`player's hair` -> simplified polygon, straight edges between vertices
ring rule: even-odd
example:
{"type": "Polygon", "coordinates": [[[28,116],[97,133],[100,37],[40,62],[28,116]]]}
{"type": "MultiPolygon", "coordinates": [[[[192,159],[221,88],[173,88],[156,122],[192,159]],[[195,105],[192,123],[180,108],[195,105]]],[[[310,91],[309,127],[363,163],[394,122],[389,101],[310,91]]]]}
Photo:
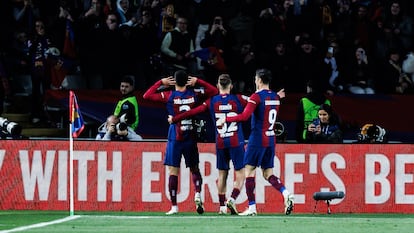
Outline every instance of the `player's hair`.
{"type": "Polygon", "coordinates": [[[177,86],[182,87],[186,86],[188,80],[188,76],[186,72],[183,70],[179,70],[174,73],[174,76],[177,86]]]}
{"type": "Polygon", "coordinates": [[[229,75],[230,74],[221,74],[218,79],[218,82],[222,88],[226,88],[233,83],[232,82],[232,81],[229,75]]]}
{"type": "Polygon", "coordinates": [[[266,69],[260,69],[256,70],[256,77],[258,77],[262,80],[263,84],[270,84],[270,83],[272,79],[272,74],[270,70],[266,69]]]}

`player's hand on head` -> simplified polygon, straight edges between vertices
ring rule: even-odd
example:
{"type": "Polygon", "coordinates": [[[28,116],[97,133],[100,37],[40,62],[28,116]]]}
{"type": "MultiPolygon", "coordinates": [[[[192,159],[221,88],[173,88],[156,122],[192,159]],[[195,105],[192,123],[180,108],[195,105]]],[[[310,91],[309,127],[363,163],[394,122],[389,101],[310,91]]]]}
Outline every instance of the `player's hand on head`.
{"type": "Polygon", "coordinates": [[[175,79],[171,76],[161,79],[162,84],[166,86],[171,86],[175,85],[175,79]]]}
{"type": "Polygon", "coordinates": [[[198,78],[193,76],[189,76],[188,78],[187,85],[190,86],[195,86],[196,83],[198,78]]]}

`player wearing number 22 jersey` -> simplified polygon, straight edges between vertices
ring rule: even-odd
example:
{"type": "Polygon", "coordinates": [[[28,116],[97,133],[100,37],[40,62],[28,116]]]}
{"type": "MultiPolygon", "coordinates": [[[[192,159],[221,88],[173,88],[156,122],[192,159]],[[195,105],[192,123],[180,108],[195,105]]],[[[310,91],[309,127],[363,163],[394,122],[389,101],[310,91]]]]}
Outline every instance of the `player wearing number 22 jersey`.
{"type": "MultiPolygon", "coordinates": [[[[234,203],[239,194],[244,182],[244,163],[243,165],[245,139],[243,134],[242,123],[233,122],[231,123],[226,123],[220,126],[215,125],[216,145],[217,161],[216,166],[219,171],[219,178],[217,184],[220,207],[219,214],[224,214],[227,212],[227,208],[225,204],[226,184],[229,168],[230,170],[230,160],[232,161],[236,175],[236,180],[230,197],[227,201],[227,205],[230,209],[232,214],[238,214],[234,203]]],[[[227,116],[232,116],[242,112],[247,103],[248,96],[236,95],[231,94],[232,82],[228,74],[223,74],[219,76],[217,85],[219,89],[219,94],[212,97],[201,105],[194,109],[175,116],[172,120],[174,122],[180,121],[182,119],[199,114],[209,109],[214,123],[220,120],[224,121],[227,116]]]]}
{"type": "MultiPolygon", "coordinates": [[[[213,97],[205,102],[201,105],[194,109],[190,111],[185,112],[173,117],[173,122],[179,122],[183,119],[188,118],[192,116],[200,114],[209,109],[212,119],[216,120],[220,119],[224,119],[228,116],[231,116],[242,112],[244,107],[247,102],[247,96],[228,94],[220,94],[213,97]]],[[[216,126],[216,145],[217,149],[221,149],[235,147],[239,147],[240,145],[244,145],[244,137],[241,123],[234,122],[232,123],[225,124],[222,126],[216,126]]]]}

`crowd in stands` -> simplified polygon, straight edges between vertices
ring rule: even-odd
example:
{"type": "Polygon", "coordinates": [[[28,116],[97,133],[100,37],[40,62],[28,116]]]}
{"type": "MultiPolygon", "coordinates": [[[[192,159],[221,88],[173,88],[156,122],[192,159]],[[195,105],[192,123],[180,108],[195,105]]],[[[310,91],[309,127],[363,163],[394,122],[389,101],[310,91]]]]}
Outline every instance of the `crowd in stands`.
{"type": "MultiPolygon", "coordinates": [[[[135,76],[135,90],[145,90],[156,81],[171,74],[177,69],[183,69],[215,85],[219,73],[229,73],[233,78],[237,92],[251,95],[253,91],[253,79],[256,68],[269,68],[274,75],[273,89],[285,88],[285,92],[303,92],[308,80],[318,80],[325,93],[333,95],[340,92],[360,94],[413,94],[414,87],[412,77],[402,69],[406,54],[413,52],[414,28],[413,24],[414,12],[413,1],[407,0],[65,0],[53,1],[31,0],[13,0],[0,2],[0,51],[1,77],[5,83],[16,75],[31,74],[36,99],[46,89],[61,89],[64,78],[69,74],[76,74],[87,80],[89,89],[117,89],[121,78],[126,75],[135,76]],[[96,84],[95,79],[101,80],[100,84],[96,84]]],[[[0,85],[0,95],[10,94],[7,85],[0,85]]]]}

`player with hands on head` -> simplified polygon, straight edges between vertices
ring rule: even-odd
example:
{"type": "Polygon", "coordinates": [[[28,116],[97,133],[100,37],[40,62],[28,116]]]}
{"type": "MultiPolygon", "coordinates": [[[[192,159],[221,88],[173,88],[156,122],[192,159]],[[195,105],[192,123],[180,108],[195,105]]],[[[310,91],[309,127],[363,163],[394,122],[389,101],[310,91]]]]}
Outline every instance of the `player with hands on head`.
{"type": "MultiPolygon", "coordinates": [[[[199,154],[196,139],[196,128],[194,124],[194,120],[190,118],[186,118],[174,124],[170,124],[168,134],[168,139],[164,163],[167,167],[169,172],[169,177],[168,186],[172,207],[166,214],[171,215],[178,213],[177,199],[178,185],[178,177],[180,170],[181,157],[184,156],[186,167],[190,168],[191,173],[194,186],[195,194],[194,200],[196,205],[196,209],[199,214],[204,213],[204,209],[200,194],[202,186],[202,179],[199,167],[199,154]]],[[[196,107],[200,102],[199,98],[209,98],[217,93],[217,89],[213,86],[205,81],[192,76],[188,76],[185,71],[179,70],[174,73],[174,77],[169,77],[159,80],[144,93],[143,98],[149,100],[165,103],[168,115],[173,116],[196,107]],[[158,91],[162,87],[167,88],[163,91],[158,91]],[[174,85],[175,89],[171,90],[169,87],[174,85]],[[200,86],[200,88],[195,88],[195,86],[200,86]]]]}
{"type": "Polygon", "coordinates": [[[243,112],[233,116],[227,116],[225,121],[221,120],[216,124],[223,125],[225,123],[245,121],[251,117],[251,132],[248,141],[248,143],[244,158],[246,182],[245,180],[246,193],[248,198],[249,207],[244,212],[239,214],[245,216],[253,216],[257,215],[255,195],[255,168],[261,167],[263,176],[271,185],[283,195],[285,208],[284,212],[287,216],[293,211],[294,199],[294,195],[287,190],[281,180],[273,174],[276,138],[275,131],[276,119],[279,111],[280,103],[280,99],[285,97],[284,88],[277,93],[269,89],[272,76],[271,72],[266,69],[257,69],[255,76],[256,92],[251,95],[243,112]]]}
{"type": "MultiPolygon", "coordinates": [[[[216,131],[216,153],[217,157],[216,166],[219,171],[219,176],[217,184],[220,207],[219,214],[227,214],[227,206],[233,214],[238,214],[235,202],[244,183],[244,166],[243,162],[244,156],[244,136],[241,122],[225,124],[219,126],[215,125],[216,131]],[[236,178],[230,198],[226,201],[226,194],[227,188],[226,184],[230,167],[230,159],[233,164],[236,178]]],[[[194,116],[203,112],[209,110],[212,118],[214,122],[219,119],[224,119],[227,115],[231,116],[242,112],[247,103],[248,96],[238,95],[231,94],[232,84],[232,80],[228,74],[221,74],[218,79],[217,86],[219,91],[218,95],[212,97],[201,105],[189,111],[184,112],[174,116],[169,116],[168,122],[173,124],[187,118],[194,116]]]]}

